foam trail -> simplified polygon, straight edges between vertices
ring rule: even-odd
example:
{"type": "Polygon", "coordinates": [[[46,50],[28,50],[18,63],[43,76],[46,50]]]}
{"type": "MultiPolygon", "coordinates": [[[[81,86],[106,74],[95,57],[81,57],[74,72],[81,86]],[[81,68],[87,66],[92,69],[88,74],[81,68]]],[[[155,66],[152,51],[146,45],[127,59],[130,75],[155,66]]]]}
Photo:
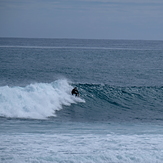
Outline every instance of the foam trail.
{"type": "Polygon", "coordinates": [[[73,103],[81,102],[85,102],[83,99],[74,97],[70,94],[72,87],[68,82],[68,81],[64,79],[65,80],[56,80],[55,82],[51,83],[37,83],[28,85],[25,87],[12,87],[6,86],[0,87],[0,116],[8,117],[25,118],[43,119],[48,117],[51,116],[56,116],[54,111],[62,109],[62,106],[65,105],[69,106],[73,103]]]}

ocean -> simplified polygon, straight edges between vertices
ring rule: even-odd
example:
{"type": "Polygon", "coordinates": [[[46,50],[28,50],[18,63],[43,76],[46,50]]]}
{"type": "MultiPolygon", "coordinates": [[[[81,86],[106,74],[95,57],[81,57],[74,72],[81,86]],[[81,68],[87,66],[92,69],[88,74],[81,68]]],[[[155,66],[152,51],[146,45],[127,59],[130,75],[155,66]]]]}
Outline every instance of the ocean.
{"type": "Polygon", "coordinates": [[[163,157],[163,50],[163,41],[141,40],[118,40],[72,39],[56,39],[12,38],[0,38],[0,162],[5,163],[112,163],[162,163],[163,157]],[[81,96],[77,97],[71,95],[71,90],[76,86],[81,96]]]}

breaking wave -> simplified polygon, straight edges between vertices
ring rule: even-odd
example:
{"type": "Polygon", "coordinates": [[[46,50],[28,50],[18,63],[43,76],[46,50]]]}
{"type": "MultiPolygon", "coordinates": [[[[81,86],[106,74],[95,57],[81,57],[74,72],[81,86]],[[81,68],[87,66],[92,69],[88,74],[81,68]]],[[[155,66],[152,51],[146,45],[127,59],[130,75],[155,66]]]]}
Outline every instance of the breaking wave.
{"type": "Polygon", "coordinates": [[[48,117],[55,116],[56,116],[55,112],[58,110],[61,110],[63,105],[69,106],[73,103],[84,102],[84,100],[80,98],[77,97],[77,98],[71,95],[71,91],[73,87],[69,84],[67,80],[57,80],[51,83],[37,83],[28,85],[24,87],[16,86],[15,87],[3,86],[0,87],[0,116],[3,117],[25,118],[44,119],[48,117]]]}
{"type": "Polygon", "coordinates": [[[112,121],[116,120],[131,121],[135,120],[142,121],[142,120],[149,121],[163,121],[163,87],[139,87],[135,86],[131,87],[124,87],[112,86],[105,84],[104,85],[98,84],[76,84],[70,83],[66,79],[62,80],[57,80],[51,83],[40,83],[30,84],[24,87],[16,86],[15,87],[3,86],[0,87],[0,117],[22,118],[45,119],[49,117],[56,117],[63,120],[82,121],[112,121]],[[75,97],[71,95],[71,91],[74,85],[78,87],[80,93],[80,97],[75,97]]]}

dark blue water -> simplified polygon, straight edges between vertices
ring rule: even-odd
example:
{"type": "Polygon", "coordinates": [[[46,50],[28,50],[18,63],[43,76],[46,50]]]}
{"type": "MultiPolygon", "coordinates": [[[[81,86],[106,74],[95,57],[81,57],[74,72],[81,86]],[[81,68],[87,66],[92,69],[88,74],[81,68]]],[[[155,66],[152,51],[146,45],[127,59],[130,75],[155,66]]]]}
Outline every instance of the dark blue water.
{"type": "Polygon", "coordinates": [[[0,150],[0,158],[1,162],[150,162],[160,162],[163,158],[162,130],[161,128],[163,121],[163,41],[105,40],[58,39],[29,39],[7,38],[0,38],[0,139],[2,143],[0,150]],[[76,85],[80,93],[80,98],[71,95],[71,91],[76,85]]]}
{"type": "Polygon", "coordinates": [[[1,54],[0,58],[1,62],[0,68],[1,72],[1,80],[2,84],[15,84],[25,82],[31,82],[31,80],[38,82],[53,82],[58,76],[62,76],[71,80],[74,82],[92,84],[92,83],[122,86],[162,86],[162,72],[163,64],[162,66],[163,41],[136,41],[114,40],[83,40],[51,39],[0,39],[1,50],[1,54]]]}

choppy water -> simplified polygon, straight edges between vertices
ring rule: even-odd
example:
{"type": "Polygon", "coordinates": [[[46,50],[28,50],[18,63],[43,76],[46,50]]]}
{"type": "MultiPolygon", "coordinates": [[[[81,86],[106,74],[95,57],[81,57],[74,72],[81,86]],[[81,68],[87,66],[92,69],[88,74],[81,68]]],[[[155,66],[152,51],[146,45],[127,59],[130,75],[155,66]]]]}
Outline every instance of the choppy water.
{"type": "Polygon", "coordinates": [[[162,126],[163,122],[163,76],[163,41],[136,41],[114,40],[88,40],[66,39],[26,39],[0,38],[0,140],[1,144],[0,151],[0,162],[11,162],[112,162],[161,162],[163,158],[162,126]],[[71,95],[71,91],[74,86],[77,86],[81,96],[77,98],[71,95]]]}

